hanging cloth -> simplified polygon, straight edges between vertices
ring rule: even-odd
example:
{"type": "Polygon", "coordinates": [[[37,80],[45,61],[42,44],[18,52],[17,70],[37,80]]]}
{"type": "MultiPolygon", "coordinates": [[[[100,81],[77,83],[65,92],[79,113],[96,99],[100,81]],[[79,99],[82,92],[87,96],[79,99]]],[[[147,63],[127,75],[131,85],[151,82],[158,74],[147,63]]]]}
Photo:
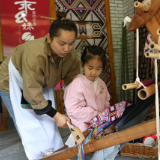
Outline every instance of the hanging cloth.
{"type": "MultiPolygon", "coordinates": [[[[122,49],[121,64],[121,81],[120,86],[121,84],[120,89],[122,85],[129,82],[129,76],[128,65],[128,61],[127,46],[127,35],[126,24],[125,26],[123,22],[122,25],[122,49]]],[[[129,101],[130,93],[129,91],[125,91],[121,89],[120,90],[120,100],[122,101],[124,100],[129,101]]]]}
{"type": "MultiPolygon", "coordinates": [[[[43,154],[47,150],[53,147],[53,151],[55,151],[64,146],[62,139],[59,133],[58,128],[54,119],[45,114],[41,115],[36,115],[33,109],[23,109],[21,106],[21,97],[22,95],[21,90],[23,90],[23,81],[19,73],[13,64],[11,59],[10,58],[9,67],[9,82],[10,96],[13,109],[17,126],[20,133],[21,138],[24,149],[27,156],[29,160],[33,160],[42,158],[42,156],[41,151],[43,154]]],[[[54,98],[53,89],[51,88],[49,89],[43,89],[43,94],[46,100],[51,100],[52,102],[52,107],[54,107],[55,109],[54,103],[55,105],[54,98]]]]}

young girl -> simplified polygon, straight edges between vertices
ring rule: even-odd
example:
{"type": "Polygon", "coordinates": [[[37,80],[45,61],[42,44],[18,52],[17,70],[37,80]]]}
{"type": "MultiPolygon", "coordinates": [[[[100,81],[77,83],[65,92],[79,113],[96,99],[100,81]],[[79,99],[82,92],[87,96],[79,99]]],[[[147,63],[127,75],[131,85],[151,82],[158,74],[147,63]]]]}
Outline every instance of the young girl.
{"type": "MultiPolygon", "coordinates": [[[[64,94],[64,101],[68,117],[71,119],[71,123],[76,126],[79,127],[82,132],[86,131],[89,127],[84,122],[88,122],[98,114],[106,109],[110,107],[109,100],[110,100],[110,96],[108,92],[107,88],[103,80],[99,78],[100,75],[105,66],[106,61],[105,52],[101,47],[95,46],[87,46],[84,50],[83,55],[82,53],[81,60],[82,66],[84,70],[84,74],[82,76],[81,74],[77,75],[74,79],[66,88],[64,94]]],[[[104,159],[108,158],[109,154],[112,153],[115,148],[113,147],[115,146],[99,151],[97,151],[99,153],[98,156],[100,159],[104,159]]],[[[68,145],[71,147],[75,145],[75,142],[72,135],[70,135],[70,136],[66,143],[68,145]]],[[[92,158],[92,159],[96,159],[97,155],[96,156],[96,152],[95,153],[92,158]]],[[[116,155],[118,151],[114,154],[116,155]]]]}

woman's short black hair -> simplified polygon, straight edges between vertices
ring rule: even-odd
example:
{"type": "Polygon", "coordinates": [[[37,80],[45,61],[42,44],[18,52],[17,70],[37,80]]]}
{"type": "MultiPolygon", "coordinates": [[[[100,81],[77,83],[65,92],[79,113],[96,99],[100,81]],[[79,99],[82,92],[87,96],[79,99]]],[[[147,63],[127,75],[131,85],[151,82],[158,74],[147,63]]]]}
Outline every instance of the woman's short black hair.
{"type": "Polygon", "coordinates": [[[103,70],[105,70],[106,61],[106,57],[105,52],[103,48],[98,46],[86,46],[83,52],[81,58],[81,62],[82,60],[83,65],[89,61],[90,60],[94,58],[94,56],[99,56],[99,60],[103,62],[103,70]]]}
{"type": "Polygon", "coordinates": [[[73,21],[66,18],[66,13],[64,12],[57,12],[56,15],[57,19],[55,20],[54,20],[49,29],[49,32],[51,40],[53,40],[54,37],[58,37],[60,35],[60,31],[61,29],[63,30],[70,31],[74,31],[76,35],[77,38],[77,34],[78,30],[77,32],[77,27],[73,21]]]}

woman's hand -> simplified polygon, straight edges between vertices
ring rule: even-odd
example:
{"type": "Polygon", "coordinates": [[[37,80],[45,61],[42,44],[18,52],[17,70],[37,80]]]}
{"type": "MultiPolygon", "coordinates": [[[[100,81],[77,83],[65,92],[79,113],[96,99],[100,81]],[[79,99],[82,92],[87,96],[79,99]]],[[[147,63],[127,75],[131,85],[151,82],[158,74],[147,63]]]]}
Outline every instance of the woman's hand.
{"type": "Polygon", "coordinates": [[[63,128],[68,128],[68,126],[66,122],[68,121],[70,123],[72,122],[70,120],[66,115],[60,114],[58,111],[54,117],[53,117],[56,121],[58,127],[63,128]]]}

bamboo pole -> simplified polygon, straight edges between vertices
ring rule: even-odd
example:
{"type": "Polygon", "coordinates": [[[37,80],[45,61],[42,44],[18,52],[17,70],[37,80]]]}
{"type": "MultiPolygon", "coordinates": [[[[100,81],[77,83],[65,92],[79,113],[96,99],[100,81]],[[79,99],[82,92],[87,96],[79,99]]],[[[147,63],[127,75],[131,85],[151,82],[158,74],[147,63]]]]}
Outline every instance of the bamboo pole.
{"type": "Polygon", "coordinates": [[[123,84],[122,87],[123,90],[126,90],[138,88],[140,84],[138,83],[130,83],[126,84],[123,84]]]}
{"type": "Polygon", "coordinates": [[[157,29],[157,35],[159,35],[160,37],[160,29],[157,29]]]}
{"type": "MultiPolygon", "coordinates": [[[[152,84],[147,87],[138,91],[138,97],[143,100],[144,100],[149,97],[155,93],[155,84],[152,84]]],[[[158,87],[160,84],[160,82],[158,82],[158,87]]]]}
{"type": "Polygon", "coordinates": [[[112,99],[114,105],[117,102],[116,91],[115,74],[114,67],[113,49],[112,38],[111,24],[110,15],[110,13],[109,0],[105,0],[105,4],[106,18],[107,33],[108,41],[108,45],[109,57],[110,71],[111,83],[112,95],[112,99]]]}
{"type": "Polygon", "coordinates": [[[160,45],[151,43],[150,46],[149,44],[150,49],[157,51],[160,51],[160,45]]]}
{"type": "Polygon", "coordinates": [[[147,52],[145,54],[146,59],[147,58],[152,58],[159,59],[160,58],[160,54],[159,53],[147,52]]]}
{"type": "Polygon", "coordinates": [[[53,20],[56,20],[56,18],[53,18],[41,16],[41,18],[53,20]]]}
{"type": "Polygon", "coordinates": [[[134,7],[139,8],[146,12],[149,11],[149,6],[144,5],[144,4],[137,1],[135,2],[134,3],[134,7]]]}
{"type": "MultiPolygon", "coordinates": [[[[134,126],[124,130],[102,138],[91,142],[85,145],[84,146],[84,150],[85,154],[89,153],[106,148],[116,145],[126,142],[143,137],[151,134],[156,133],[156,120],[154,119],[148,121],[134,126]]],[[[56,160],[69,159],[77,156],[78,151],[78,147],[71,147],[73,148],[68,148],[64,150],[57,152],[56,152],[52,155],[41,159],[44,160],[56,160]]]]}

